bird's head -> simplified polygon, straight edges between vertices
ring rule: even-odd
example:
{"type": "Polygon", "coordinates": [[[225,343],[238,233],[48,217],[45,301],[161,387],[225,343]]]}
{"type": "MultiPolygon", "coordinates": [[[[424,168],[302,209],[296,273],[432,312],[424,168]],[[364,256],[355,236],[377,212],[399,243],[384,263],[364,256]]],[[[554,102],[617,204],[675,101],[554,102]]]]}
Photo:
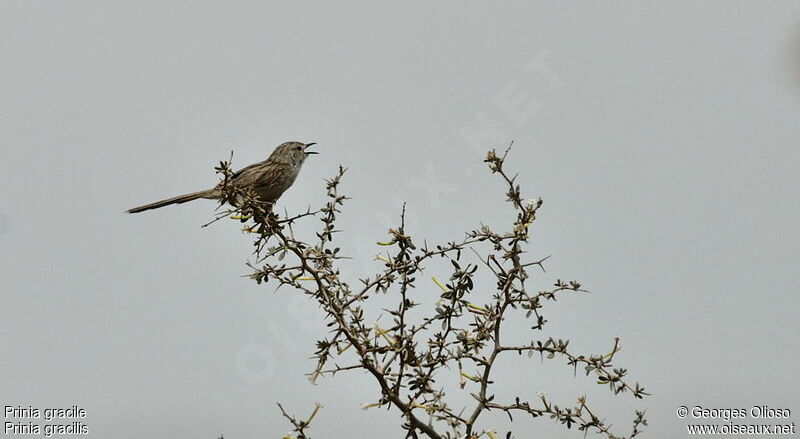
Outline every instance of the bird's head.
{"type": "Polygon", "coordinates": [[[277,147],[270,156],[268,160],[278,162],[289,164],[296,166],[300,166],[309,155],[317,154],[317,152],[308,150],[309,147],[317,143],[305,143],[293,141],[282,143],[277,147]]]}

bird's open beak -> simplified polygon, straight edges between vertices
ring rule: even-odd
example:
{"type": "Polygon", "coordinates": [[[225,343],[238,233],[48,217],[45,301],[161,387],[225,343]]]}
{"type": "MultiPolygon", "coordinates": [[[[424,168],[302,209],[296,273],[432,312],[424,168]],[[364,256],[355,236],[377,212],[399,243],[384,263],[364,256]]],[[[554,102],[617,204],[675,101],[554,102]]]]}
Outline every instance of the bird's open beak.
{"type": "MultiPolygon", "coordinates": [[[[314,151],[310,151],[304,150],[305,154],[308,155],[314,154],[318,154],[318,152],[314,151]]],[[[317,144],[313,142],[305,145],[306,150],[309,146],[315,145],[317,144]]]]}

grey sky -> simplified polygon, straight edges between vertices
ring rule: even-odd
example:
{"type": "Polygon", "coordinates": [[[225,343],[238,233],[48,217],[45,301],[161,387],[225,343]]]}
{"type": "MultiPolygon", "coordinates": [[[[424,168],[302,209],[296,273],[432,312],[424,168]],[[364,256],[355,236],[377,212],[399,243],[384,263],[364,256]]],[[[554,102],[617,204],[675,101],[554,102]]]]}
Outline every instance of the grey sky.
{"type": "MultiPolygon", "coordinates": [[[[551,332],[585,353],[604,352],[618,335],[625,349],[617,361],[655,394],[642,403],[616,397],[556,362],[512,361],[503,367],[499,391],[516,390],[532,397],[544,390],[568,405],[585,392],[614,424],[627,431],[633,408],[647,408],[651,425],[645,438],[685,437],[685,428],[674,412],[679,405],[734,408],[765,404],[797,412],[797,281],[800,102],[800,5],[796,2],[507,2],[501,7],[485,2],[296,2],[40,2],[0,1],[0,144],[2,148],[0,223],[0,405],[86,407],[91,438],[157,437],[232,438],[279,437],[288,430],[274,403],[305,414],[317,400],[325,406],[312,431],[318,438],[401,437],[397,413],[359,410],[378,395],[366,376],[342,376],[310,385],[303,375],[312,369],[313,340],[324,333],[321,314],[294,293],[242,279],[251,244],[232,222],[200,229],[211,217],[214,202],[202,201],[133,216],[121,214],[128,207],[214,185],[213,166],[233,150],[237,167],[261,160],[283,140],[318,141],[321,154],[312,158],[280,203],[291,211],[322,201],[323,178],[333,175],[339,162],[350,167],[342,188],[352,197],[341,218],[343,251],[356,257],[348,274],[353,279],[379,267],[370,261],[404,201],[408,201],[410,231],[433,242],[454,239],[481,220],[498,225],[512,219],[499,183],[482,165],[485,147],[516,143],[509,164],[519,172],[525,195],[546,200],[534,229],[531,257],[553,255],[542,280],[579,279],[593,294],[560,301],[550,307],[551,332]]],[[[553,438],[580,438],[545,419],[523,427],[553,438]]]]}

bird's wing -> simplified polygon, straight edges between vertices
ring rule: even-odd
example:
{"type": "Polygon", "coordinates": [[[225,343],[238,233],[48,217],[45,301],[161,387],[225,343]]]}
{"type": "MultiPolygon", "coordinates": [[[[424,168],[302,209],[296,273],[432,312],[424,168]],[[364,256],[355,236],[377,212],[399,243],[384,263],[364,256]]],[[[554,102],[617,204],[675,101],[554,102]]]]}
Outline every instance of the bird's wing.
{"type": "Polygon", "coordinates": [[[232,174],[232,179],[235,181],[239,179],[244,175],[250,173],[248,172],[265,164],[263,161],[261,162],[254,163],[241,169],[240,169],[232,174]]]}
{"type": "Polygon", "coordinates": [[[275,164],[267,160],[250,165],[235,172],[232,176],[233,183],[238,187],[251,189],[255,191],[262,200],[269,201],[275,201],[291,185],[292,181],[288,179],[282,167],[275,164]]]}
{"type": "Polygon", "coordinates": [[[268,161],[264,161],[249,166],[238,171],[233,176],[233,181],[237,186],[245,188],[251,188],[257,190],[262,187],[280,186],[280,181],[285,179],[280,167],[268,161]]]}

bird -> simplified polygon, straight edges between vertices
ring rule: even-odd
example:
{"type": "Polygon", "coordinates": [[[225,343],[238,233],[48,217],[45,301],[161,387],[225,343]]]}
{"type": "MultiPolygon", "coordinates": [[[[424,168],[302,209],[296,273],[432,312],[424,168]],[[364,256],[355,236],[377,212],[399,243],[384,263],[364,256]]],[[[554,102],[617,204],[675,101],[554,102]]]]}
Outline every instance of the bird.
{"type": "MultiPolygon", "coordinates": [[[[318,153],[314,151],[309,151],[308,148],[316,143],[305,143],[294,141],[279,144],[266,160],[252,164],[233,173],[231,179],[234,186],[243,189],[252,189],[260,201],[274,204],[287,189],[291,187],[297,177],[304,162],[309,156],[318,153]]],[[[180,204],[199,199],[219,199],[222,195],[221,184],[213,188],[177,196],[129,209],[125,212],[132,214],[176,204],[180,204]]]]}

